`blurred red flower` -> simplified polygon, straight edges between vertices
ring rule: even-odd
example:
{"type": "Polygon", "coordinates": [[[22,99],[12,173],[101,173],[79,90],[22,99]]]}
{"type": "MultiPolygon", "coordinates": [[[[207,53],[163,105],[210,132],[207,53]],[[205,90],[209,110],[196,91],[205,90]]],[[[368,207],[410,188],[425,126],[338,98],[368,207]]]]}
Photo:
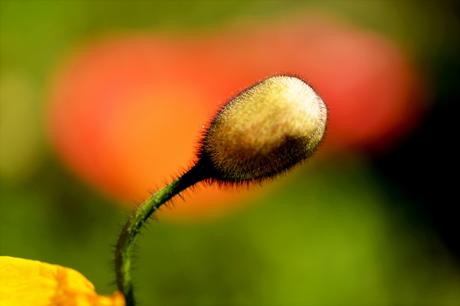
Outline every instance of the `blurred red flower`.
{"type": "MultiPolygon", "coordinates": [[[[330,113],[326,146],[335,150],[355,148],[379,148],[392,143],[412,125],[420,109],[417,99],[417,77],[408,60],[397,46],[382,36],[325,18],[309,18],[263,25],[242,26],[231,31],[219,32],[214,36],[189,39],[148,35],[114,38],[90,44],[85,49],[79,50],[62,66],[56,77],[49,107],[49,128],[52,141],[63,160],[83,178],[113,196],[134,202],[141,200],[151,191],[191,164],[201,128],[228,98],[255,81],[274,74],[294,74],[307,80],[319,93],[327,104],[330,113]]],[[[217,214],[235,205],[235,198],[246,193],[219,190],[215,187],[198,188],[188,203],[165,212],[176,217],[186,217],[217,214]]]]}

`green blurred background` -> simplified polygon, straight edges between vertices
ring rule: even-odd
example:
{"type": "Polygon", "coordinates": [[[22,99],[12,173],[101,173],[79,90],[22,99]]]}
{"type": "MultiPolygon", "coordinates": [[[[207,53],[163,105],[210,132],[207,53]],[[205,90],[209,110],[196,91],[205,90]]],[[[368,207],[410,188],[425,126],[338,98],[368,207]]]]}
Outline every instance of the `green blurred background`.
{"type": "Polygon", "coordinates": [[[39,260],[75,268],[93,282],[101,294],[115,291],[112,254],[116,236],[128,213],[71,174],[58,160],[46,138],[43,115],[51,74],[61,59],[81,42],[121,31],[194,31],[198,33],[223,28],[242,19],[263,20],[301,10],[319,10],[336,14],[359,25],[388,35],[412,53],[430,87],[429,110],[423,122],[397,145],[381,153],[352,152],[342,153],[340,159],[326,158],[307,164],[288,176],[282,188],[270,191],[245,209],[218,219],[199,223],[181,224],[154,221],[141,237],[136,257],[135,283],[141,305],[457,305],[460,300],[460,262],[456,234],[456,216],[448,186],[436,184],[431,177],[444,174],[429,162],[445,156],[440,166],[445,169],[453,155],[443,155],[443,148],[423,150],[426,146],[447,138],[434,138],[441,130],[449,112],[448,104],[459,97],[454,89],[458,84],[458,17],[454,3],[383,1],[204,1],[200,2],[100,1],[0,1],[0,254],[39,260]],[[451,206],[443,206],[432,199],[449,202],[451,206]]]}

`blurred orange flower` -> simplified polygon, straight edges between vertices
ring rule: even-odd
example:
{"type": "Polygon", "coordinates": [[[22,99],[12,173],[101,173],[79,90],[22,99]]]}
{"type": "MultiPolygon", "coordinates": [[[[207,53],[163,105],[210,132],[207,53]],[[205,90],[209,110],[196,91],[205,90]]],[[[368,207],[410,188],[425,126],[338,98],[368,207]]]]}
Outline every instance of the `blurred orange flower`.
{"type": "Polygon", "coordinates": [[[100,296],[96,293],[93,285],[81,274],[73,269],[32,260],[4,256],[0,256],[0,305],[11,306],[123,306],[125,305],[124,298],[121,293],[117,292],[110,296],[100,296]]]}
{"type": "MultiPolygon", "coordinates": [[[[61,67],[53,86],[48,120],[51,140],[60,156],[76,173],[111,196],[134,203],[141,201],[151,192],[191,165],[202,127],[225,101],[250,84],[274,74],[293,74],[301,77],[311,84],[327,104],[330,113],[325,145],[331,151],[355,149],[379,149],[392,143],[414,125],[421,107],[417,100],[419,91],[418,76],[409,59],[394,41],[378,34],[329,18],[308,15],[301,18],[263,24],[245,25],[213,35],[189,38],[185,36],[163,37],[159,35],[136,35],[95,42],[80,50],[61,67]]],[[[234,193],[221,191],[215,186],[197,189],[189,203],[164,211],[177,218],[216,215],[235,207],[235,196],[245,196],[245,192],[234,193]]]]}

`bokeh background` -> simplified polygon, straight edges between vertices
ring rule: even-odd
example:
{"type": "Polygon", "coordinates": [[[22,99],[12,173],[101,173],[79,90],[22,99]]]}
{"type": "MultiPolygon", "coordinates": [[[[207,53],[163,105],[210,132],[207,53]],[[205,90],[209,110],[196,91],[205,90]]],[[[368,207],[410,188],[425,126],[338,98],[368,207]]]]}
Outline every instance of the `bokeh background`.
{"type": "Polygon", "coordinates": [[[220,190],[201,186],[163,211],[139,240],[135,278],[140,305],[457,305],[460,300],[460,250],[454,164],[456,158],[454,123],[459,96],[460,42],[458,6],[452,1],[183,1],[0,1],[0,254],[46,261],[75,268],[90,279],[101,294],[115,291],[112,254],[117,235],[132,206],[190,165],[201,128],[223,101],[252,83],[272,74],[287,73],[302,76],[314,86],[329,106],[330,122],[327,138],[313,159],[277,181],[251,188],[220,190]]]}

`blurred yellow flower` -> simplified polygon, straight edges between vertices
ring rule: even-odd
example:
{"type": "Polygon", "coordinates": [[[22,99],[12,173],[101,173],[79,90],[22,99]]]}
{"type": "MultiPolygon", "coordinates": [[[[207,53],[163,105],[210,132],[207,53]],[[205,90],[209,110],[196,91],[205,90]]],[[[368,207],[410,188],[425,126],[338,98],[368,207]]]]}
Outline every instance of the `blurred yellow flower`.
{"type": "Polygon", "coordinates": [[[117,292],[110,296],[99,296],[95,291],[93,284],[89,281],[80,273],[72,269],[60,266],[37,261],[4,256],[0,256],[0,305],[5,306],[117,306],[125,306],[124,298],[121,293],[117,292]]]}

